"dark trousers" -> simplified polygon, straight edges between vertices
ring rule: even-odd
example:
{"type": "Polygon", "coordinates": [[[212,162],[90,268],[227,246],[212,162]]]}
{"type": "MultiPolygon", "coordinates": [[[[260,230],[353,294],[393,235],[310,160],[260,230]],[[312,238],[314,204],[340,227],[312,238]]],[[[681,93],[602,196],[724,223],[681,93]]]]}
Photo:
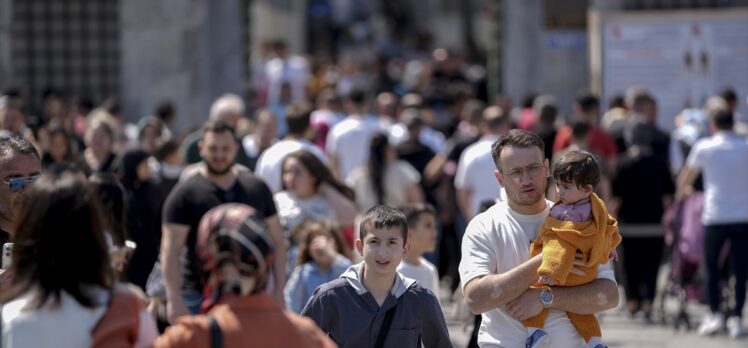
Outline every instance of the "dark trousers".
{"type": "Polygon", "coordinates": [[[733,316],[741,317],[742,310],[746,299],[746,281],[748,274],[748,223],[712,225],[705,226],[704,244],[706,269],[706,293],[711,311],[715,313],[719,311],[720,301],[720,291],[719,286],[720,278],[719,256],[724,244],[729,239],[731,244],[730,255],[732,271],[735,277],[735,306],[729,314],[733,316]]]}
{"type": "Polygon", "coordinates": [[[657,276],[662,258],[663,246],[663,237],[624,237],[622,243],[624,258],[625,288],[627,300],[644,301],[652,302],[655,296],[657,276]]]}

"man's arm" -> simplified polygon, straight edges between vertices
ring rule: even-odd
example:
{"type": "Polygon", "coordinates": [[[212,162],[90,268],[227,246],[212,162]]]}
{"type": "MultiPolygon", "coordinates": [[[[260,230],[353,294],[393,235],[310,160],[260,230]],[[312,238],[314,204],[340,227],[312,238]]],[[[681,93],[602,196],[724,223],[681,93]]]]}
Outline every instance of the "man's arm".
{"type": "MultiPolygon", "coordinates": [[[[464,287],[465,299],[471,311],[477,315],[500,306],[506,304],[520,296],[532,285],[538,280],[537,270],[541,263],[542,255],[538,255],[511,270],[501,274],[493,274],[475,278],[469,281],[464,287]]],[[[539,303],[536,295],[535,300],[539,303]]]]}
{"type": "Polygon", "coordinates": [[[185,225],[170,223],[164,223],[162,227],[161,259],[162,265],[162,271],[167,299],[167,314],[170,322],[174,323],[177,317],[190,314],[183,300],[181,288],[182,284],[182,272],[180,259],[179,259],[181,251],[185,244],[189,231],[189,226],[185,225]]]}
{"type": "Polygon", "coordinates": [[[264,219],[266,224],[275,248],[274,254],[278,256],[274,258],[273,266],[273,270],[275,285],[273,296],[279,304],[285,308],[284,293],[284,288],[286,276],[287,247],[285,238],[282,233],[282,231],[278,217],[275,215],[264,219]]]}
{"type": "Polygon", "coordinates": [[[457,188],[456,191],[457,204],[460,211],[468,222],[473,218],[473,208],[471,204],[472,192],[471,188],[457,188]]]}
{"type": "Polygon", "coordinates": [[[676,199],[682,198],[690,194],[693,190],[692,186],[697,177],[699,173],[698,168],[693,168],[688,165],[685,165],[682,170],[677,180],[677,184],[676,199]]]}
{"type": "MultiPolygon", "coordinates": [[[[615,282],[605,278],[601,278],[584,285],[572,287],[552,287],[553,298],[553,302],[550,308],[558,309],[564,311],[579,314],[592,314],[617,307],[619,300],[618,288],[615,282]]],[[[507,304],[507,312],[518,320],[525,320],[534,316],[540,313],[543,307],[539,299],[540,289],[535,288],[531,288],[515,300],[507,304]]]]}

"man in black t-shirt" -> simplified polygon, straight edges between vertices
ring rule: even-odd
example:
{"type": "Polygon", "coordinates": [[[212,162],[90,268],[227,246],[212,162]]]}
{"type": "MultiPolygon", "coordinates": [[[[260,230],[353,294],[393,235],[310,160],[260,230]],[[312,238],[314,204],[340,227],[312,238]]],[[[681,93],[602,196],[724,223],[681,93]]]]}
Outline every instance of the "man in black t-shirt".
{"type": "MultiPolygon", "coordinates": [[[[199,221],[206,212],[219,204],[233,202],[251,205],[265,221],[276,246],[278,255],[285,255],[285,245],[276,213],[276,209],[271,192],[263,181],[246,171],[240,171],[233,165],[239,145],[236,141],[233,128],[227,123],[220,121],[208,121],[203,130],[204,136],[199,145],[203,164],[197,173],[177,184],[167,198],[164,207],[162,231],[161,259],[168,304],[167,311],[171,322],[181,315],[196,314],[202,301],[203,285],[198,277],[198,271],[200,267],[196,253],[196,243],[199,221]]],[[[282,304],[285,275],[285,257],[280,257],[275,260],[273,268],[274,272],[273,296],[282,304]]]]}
{"type": "Polygon", "coordinates": [[[40,156],[36,148],[27,140],[19,136],[12,135],[0,137],[0,249],[4,243],[10,243],[16,218],[25,196],[25,190],[41,173],[41,163],[40,156]]]}

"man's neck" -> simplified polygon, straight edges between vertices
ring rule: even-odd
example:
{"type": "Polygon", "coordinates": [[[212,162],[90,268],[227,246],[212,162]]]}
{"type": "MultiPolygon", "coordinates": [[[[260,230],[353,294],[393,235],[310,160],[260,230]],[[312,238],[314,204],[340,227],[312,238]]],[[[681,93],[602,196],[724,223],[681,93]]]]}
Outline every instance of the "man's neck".
{"type": "Polygon", "coordinates": [[[394,284],[396,273],[391,274],[393,275],[384,276],[376,275],[369,271],[365,265],[364,265],[362,282],[365,288],[377,299],[382,298],[386,298],[386,294],[390,292],[394,284]]]}
{"type": "Polygon", "coordinates": [[[224,174],[216,175],[209,172],[206,166],[202,167],[200,173],[202,175],[212,182],[224,189],[228,189],[234,182],[238,174],[234,168],[233,168],[224,174]]]}
{"type": "Polygon", "coordinates": [[[544,211],[546,207],[546,203],[544,197],[538,202],[531,205],[519,205],[514,203],[510,200],[508,200],[508,204],[509,208],[518,213],[522,215],[535,215],[540,213],[544,211]]]}

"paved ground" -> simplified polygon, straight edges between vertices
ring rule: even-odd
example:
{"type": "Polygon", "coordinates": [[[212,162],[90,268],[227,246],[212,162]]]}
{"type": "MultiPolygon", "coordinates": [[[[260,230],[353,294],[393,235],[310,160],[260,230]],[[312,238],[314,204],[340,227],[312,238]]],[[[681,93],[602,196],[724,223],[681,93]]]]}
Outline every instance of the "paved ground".
{"type": "MultiPolygon", "coordinates": [[[[682,328],[677,332],[671,324],[665,325],[660,324],[660,315],[655,318],[656,323],[647,325],[642,318],[629,318],[628,313],[621,308],[617,308],[603,314],[600,318],[605,342],[611,348],[696,348],[708,347],[743,348],[748,347],[748,337],[743,337],[737,340],[731,340],[724,334],[712,337],[699,337],[695,332],[695,327],[691,331],[686,331],[682,328]]],[[[473,325],[466,326],[451,320],[450,316],[452,305],[448,298],[442,298],[443,308],[453,343],[456,348],[466,347],[473,325]]],[[[689,304],[688,310],[694,326],[697,326],[706,310],[705,306],[698,304],[689,304]]],[[[675,300],[667,300],[665,312],[671,315],[676,312],[677,306],[675,300]]],[[[744,319],[744,323],[748,326],[748,319],[744,319]]]]}

